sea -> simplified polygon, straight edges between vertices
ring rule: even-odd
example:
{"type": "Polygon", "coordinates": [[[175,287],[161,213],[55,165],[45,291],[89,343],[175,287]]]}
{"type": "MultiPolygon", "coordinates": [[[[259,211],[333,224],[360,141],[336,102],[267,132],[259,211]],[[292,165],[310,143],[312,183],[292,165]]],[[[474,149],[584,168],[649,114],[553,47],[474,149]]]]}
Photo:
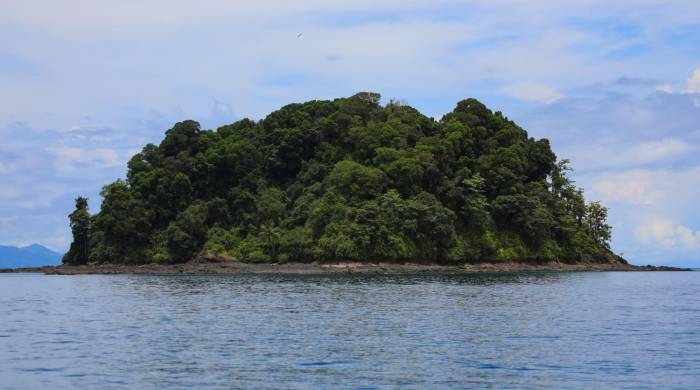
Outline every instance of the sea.
{"type": "Polygon", "coordinates": [[[188,389],[211,388],[242,389],[620,389],[700,389],[700,272],[575,272],[559,273],[349,275],[281,275],[189,276],[0,274],[0,389],[70,388],[97,389],[188,389]]]}

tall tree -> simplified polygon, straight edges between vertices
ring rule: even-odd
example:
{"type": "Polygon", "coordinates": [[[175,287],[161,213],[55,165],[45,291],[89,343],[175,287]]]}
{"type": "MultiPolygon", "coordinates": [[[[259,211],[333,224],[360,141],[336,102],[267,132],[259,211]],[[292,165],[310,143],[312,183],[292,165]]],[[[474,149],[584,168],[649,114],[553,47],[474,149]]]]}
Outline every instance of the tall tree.
{"type": "Polygon", "coordinates": [[[602,206],[599,202],[592,202],[587,206],[586,215],[586,222],[594,238],[599,244],[609,247],[609,242],[611,238],[611,227],[606,223],[608,211],[606,207],[602,206]]]}
{"type": "Polygon", "coordinates": [[[68,252],[64,256],[62,261],[66,264],[77,265],[87,263],[89,254],[89,244],[91,225],[91,218],[88,209],[88,199],[79,195],[75,200],[75,210],[69,215],[70,225],[73,237],[73,241],[68,252]]]}

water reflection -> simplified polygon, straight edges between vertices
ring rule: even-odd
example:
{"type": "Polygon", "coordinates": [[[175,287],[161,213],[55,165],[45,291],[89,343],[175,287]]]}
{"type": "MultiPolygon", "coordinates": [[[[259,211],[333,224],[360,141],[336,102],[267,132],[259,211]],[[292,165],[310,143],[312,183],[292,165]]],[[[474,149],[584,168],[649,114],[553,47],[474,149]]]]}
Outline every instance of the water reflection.
{"type": "Polygon", "coordinates": [[[402,285],[430,284],[434,283],[449,284],[487,285],[500,284],[541,284],[556,283],[560,281],[576,277],[578,273],[524,272],[515,272],[511,273],[451,273],[379,274],[252,274],[226,275],[178,275],[156,276],[141,275],[121,276],[100,276],[100,281],[108,284],[113,283],[121,285],[151,285],[161,287],[172,285],[195,287],[192,293],[201,292],[201,288],[214,287],[229,284],[245,285],[278,284],[287,284],[300,283],[306,285],[317,285],[321,286],[353,284],[379,284],[402,285]]]}

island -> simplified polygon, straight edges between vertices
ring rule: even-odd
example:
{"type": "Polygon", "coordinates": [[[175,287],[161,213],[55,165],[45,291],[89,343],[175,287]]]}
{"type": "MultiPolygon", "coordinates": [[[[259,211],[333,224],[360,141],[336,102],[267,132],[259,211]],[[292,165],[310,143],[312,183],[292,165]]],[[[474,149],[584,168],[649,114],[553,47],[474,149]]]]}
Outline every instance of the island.
{"type": "Polygon", "coordinates": [[[378,93],[363,92],[350,97],[289,104],[258,121],[243,119],[215,130],[203,130],[195,120],[181,121],[168,130],[159,145],[148,144],[129,161],[125,178],[104,186],[100,211],[91,215],[86,197],[77,197],[75,210],[68,216],[74,239],[60,267],[44,269],[49,273],[168,273],[467,271],[572,270],[636,270],[664,268],[633,266],[610,250],[611,228],[606,222],[607,209],[598,202],[589,202],[570,177],[570,161],[557,158],[547,139],[536,139],[500,112],[493,112],[474,98],[458,102],[453,111],[436,120],[394,99],[383,105],[378,93]]]}

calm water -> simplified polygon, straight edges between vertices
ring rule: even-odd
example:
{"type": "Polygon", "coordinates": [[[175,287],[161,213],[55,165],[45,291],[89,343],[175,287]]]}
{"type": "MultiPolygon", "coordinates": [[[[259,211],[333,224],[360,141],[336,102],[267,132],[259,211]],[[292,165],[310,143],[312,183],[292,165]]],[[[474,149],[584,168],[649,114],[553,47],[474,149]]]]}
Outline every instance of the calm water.
{"type": "Polygon", "coordinates": [[[175,277],[169,276],[86,276],[0,275],[0,388],[196,388],[203,387],[248,388],[409,388],[424,389],[447,388],[700,388],[700,272],[660,273],[586,273],[544,274],[380,276],[263,276],[259,275],[175,277]]]}

